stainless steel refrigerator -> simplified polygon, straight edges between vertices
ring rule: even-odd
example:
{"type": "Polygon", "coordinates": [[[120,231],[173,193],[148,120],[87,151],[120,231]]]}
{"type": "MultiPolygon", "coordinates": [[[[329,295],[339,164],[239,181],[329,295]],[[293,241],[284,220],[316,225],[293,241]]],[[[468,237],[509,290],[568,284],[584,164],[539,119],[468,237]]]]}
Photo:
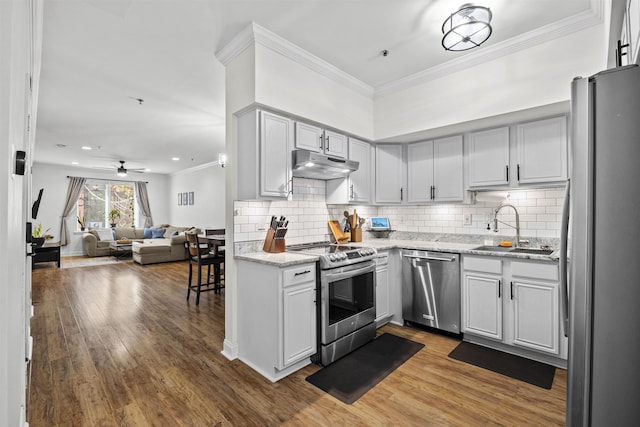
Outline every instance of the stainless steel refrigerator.
{"type": "Polygon", "coordinates": [[[572,83],[570,164],[571,176],[567,186],[561,240],[561,271],[562,289],[565,332],[569,339],[567,413],[567,426],[640,426],[640,67],[628,66],[605,71],[588,78],[576,78],[572,83]]]}

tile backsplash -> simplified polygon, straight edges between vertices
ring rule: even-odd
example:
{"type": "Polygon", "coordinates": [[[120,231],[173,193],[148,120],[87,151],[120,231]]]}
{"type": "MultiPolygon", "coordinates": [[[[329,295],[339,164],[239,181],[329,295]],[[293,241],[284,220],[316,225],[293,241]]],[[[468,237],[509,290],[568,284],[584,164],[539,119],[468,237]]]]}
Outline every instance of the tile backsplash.
{"type": "Polygon", "coordinates": [[[344,210],[352,213],[355,208],[360,216],[368,219],[373,216],[384,216],[389,217],[392,228],[398,232],[473,235],[495,235],[515,237],[515,228],[515,213],[512,208],[504,207],[498,215],[498,220],[508,224],[499,223],[499,233],[486,230],[489,223],[492,229],[495,209],[502,201],[514,205],[518,210],[522,238],[555,239],[560,238],[560,223],[564,188],[554,188],[478,193],[474,204],[455,204],[388,206],[327,205],[325,197],[325,182],[320,180],[294,178],[293,194],[288,201],[235,201],[234,206],[234,237],[235,243],[263,241],[272,215],[286,217],[289,221],[289,230],[286,237],[287,244],[331,240],[327,220],[338,220],[344,225],[344,210]],[[470,225],[463,224],[465,217],[472,219],[470,225]]]}

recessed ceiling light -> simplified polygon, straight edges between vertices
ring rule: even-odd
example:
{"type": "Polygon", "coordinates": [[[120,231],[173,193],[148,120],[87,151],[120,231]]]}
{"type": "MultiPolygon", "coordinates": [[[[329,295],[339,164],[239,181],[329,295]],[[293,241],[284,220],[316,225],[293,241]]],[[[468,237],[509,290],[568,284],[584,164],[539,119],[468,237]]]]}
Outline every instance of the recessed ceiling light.
{"type": "Polygon", "coordinates": [[[88,146],[82,146],[81,149],[86,150],[92,150],[92,147],[88,146]]]}
{"type": "Polygon", "coordinates": [[[149,168],[145,168],[145,172],[151,172],[151,169],[149,168]]]}
{"type": "Polygon", "coordinates": [[[178,161],[181,159],[178,157],[172,157],[172,160],[174,161],[178,161]]]}
{"type": "Polygon", "coordinates": [[[71,164],[73,165],[77,165],[80,163],[76,161],[72,161],[71,164]]]}

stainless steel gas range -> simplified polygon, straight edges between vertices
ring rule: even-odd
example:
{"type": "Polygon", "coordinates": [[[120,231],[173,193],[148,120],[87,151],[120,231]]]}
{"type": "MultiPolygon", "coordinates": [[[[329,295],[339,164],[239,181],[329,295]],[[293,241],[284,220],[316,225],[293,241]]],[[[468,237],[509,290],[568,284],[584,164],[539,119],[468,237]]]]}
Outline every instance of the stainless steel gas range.
{"type": "Polygon", "coordinates": [[[314,243],[287,247],[287,251],[295,251],[319,256],[318,267],[317,305],[318,327],[318,353],[312,360],[326,366],[336,360],[375,338],[376,334],[375,319],[375,293],[376,283],[375,266],[376,250],[372,248],[333,244],[326,242],[314,243]]]}

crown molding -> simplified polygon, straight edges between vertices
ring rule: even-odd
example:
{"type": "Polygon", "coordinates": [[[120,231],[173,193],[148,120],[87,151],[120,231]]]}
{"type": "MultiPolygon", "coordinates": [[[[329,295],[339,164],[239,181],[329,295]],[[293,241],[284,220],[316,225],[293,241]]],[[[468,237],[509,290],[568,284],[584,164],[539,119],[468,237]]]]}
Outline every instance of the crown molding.
{"type": "Polygon", "coordinates": [[[200,170],[207,169],[211,168],[218,165],[220,163],[217,161],[214,161],[195,166],[185,169],[171,173],[170,176],[176,176],[188,173],[192,173],[200,170]]]}
{"type": "Polygon", "coordinates": [[[485,62],[499,58],[572,33],[602,23],[602,0],[592,0],[592,9],[555,22],[493,45],[479,49],[466,55],[375,88],[374,97],[381,96],[425,82],[439,78],[485,62]]]}
{"type": "Polygon", "coordinates": [[[316,56],[276,34],[253,22],[214,55],[225,66],[229,63],[255,42],[286,57],[291,60],[312,70],[363,95],[372,97],[374,93],[374,88],[316,56]]]}

